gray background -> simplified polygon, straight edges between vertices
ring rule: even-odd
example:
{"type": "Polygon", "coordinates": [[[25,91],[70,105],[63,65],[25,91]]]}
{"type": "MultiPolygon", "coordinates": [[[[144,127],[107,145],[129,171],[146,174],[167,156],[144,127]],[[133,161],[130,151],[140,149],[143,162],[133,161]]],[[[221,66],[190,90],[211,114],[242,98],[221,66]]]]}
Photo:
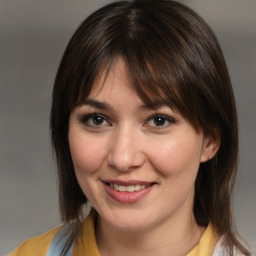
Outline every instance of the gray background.
{"type": "MultiPolygon", "coordinates": [[[[57,67],[64,49],[75,29],[90,12],[111,1],[89,0],[85,1],[79,0],[70,1],[50,0],[0,0],[0,175],[0,256],[12,250],[26,238],[37,235],[53,227],[59,223],[57,201],[55,166],[50,147],[48,126],[51,92],[57,67]]],[[[256,180],[256,137],[255,133],[256,117],[255,111],[256,79],[256,0],[188,0],[183,2],[187,3],[200,13],[214,29],[221,43],[230,71],[236,96],[240,123],[240,171],[236,193],[235,208],[238,229],[251,246],[254,252],[256,251],[256,202],[255,198],[256,194],[255,184],[256,180]]]]}

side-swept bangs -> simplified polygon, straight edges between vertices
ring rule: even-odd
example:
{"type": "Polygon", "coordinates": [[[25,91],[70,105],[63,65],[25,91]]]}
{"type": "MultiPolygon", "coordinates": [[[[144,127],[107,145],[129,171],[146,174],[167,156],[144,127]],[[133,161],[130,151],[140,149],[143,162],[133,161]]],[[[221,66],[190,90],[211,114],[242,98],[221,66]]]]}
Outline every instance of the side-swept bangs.
{"type": "Polygon", "coordinates": [[[215,89],[223,82],[218,80],[219,68],[226,65],[214,56],[222,53],[210,28],[197,16],[189,9],[180,11],[178,2],[175,7],[169,2],[173,10],[168,12],[163,5],[165,17],[164,17],[160,1],[156,9],[152,11],[151,5],[142,1],[141,5],[139,1],[135,4],[123,3],[121,8],[119,3],[115,3],[100,10],[86,20],[77,31],[71,40],[64,55],[59,76],[57,74],[56,83],[61,84],[67,112],[83,102],[90,92],[96,77],[108,73],[117,58],[122,58],[126,64],[127,72],[130,82],[142,100],[147,103],[158,100],[165,102],[178,111],[196,127],[200,126],[208,132],[215,124],[216,117],[223,111],[215,107],[221,104],[212,103],[221,100],[221,92],[215,89]],[[203,117],[207,115],[209,117],[206,123],[203,117]],[[159,11],[162,15],[158,16],[159,11]]]}

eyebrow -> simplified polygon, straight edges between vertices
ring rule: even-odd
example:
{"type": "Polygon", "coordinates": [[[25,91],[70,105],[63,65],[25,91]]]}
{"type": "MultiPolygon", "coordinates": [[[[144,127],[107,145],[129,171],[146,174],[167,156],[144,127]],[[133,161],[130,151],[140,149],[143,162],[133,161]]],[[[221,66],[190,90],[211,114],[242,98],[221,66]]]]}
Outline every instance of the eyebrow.
{"type": "Polygon", "coordinates": [[[86,99],[83,103],[83,105],[88,105],[92,107],[94,107],[98,109],[105,110],[113,110],[112,106],[109,104],[105,102],[98,101],[93,99],[86,99]]]}
{"type": "MultiPolygon", "coordinates": [[[[151,110],[155,110],[160,109],[160,108],[165,106],[166,107],[170,107],[172,110],[173,108],[172,104],[169,103],[171,102],[163,101],[157,101],[150,103],[146,103],[139,106],[139,109],[143,111],[151,110]]],[[[99,101],[94,99],[86,99],[83,103],[83,105],[88,105],[95,108],[102,110],[106,110],[113,111],[113,107],[109,104],[106,102],[99,101]]]]}
{"type": "Polygon", "coordinates": [[[170,107],[172,110],[174,107],[170,102],[164,101],[156,101],[154,102],[153,102],[141,105],[140,108],[142,110],[155,110],[159,109],[163,107],[170,107]]]}

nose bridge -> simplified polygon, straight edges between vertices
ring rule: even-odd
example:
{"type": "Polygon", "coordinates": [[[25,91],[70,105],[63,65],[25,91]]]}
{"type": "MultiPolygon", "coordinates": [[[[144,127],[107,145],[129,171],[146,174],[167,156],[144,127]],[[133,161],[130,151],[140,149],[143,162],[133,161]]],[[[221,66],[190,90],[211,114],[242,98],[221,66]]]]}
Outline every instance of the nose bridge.
{"type": "Polygon", "coordinates": [[[134,167],[138,167],[142,165],[144,161],[144,157],[142,152],[138,134],[137,133],[139,132],[129,125],[122,125],[114,132],[111,143],[111,147],[108,158],[109,158],[109,164],[114,167],[120,171],[125,171],[130,169],[134,167]]]}

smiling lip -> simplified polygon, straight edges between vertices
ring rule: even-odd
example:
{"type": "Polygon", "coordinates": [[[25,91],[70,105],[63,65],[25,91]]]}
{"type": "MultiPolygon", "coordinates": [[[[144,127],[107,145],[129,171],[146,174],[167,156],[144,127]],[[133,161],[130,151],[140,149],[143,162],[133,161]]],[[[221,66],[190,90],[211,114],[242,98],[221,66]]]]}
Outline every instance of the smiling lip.
{"type": "Polygon", "coordinates": [[[146,196],[151,190],[154,187],[155,183],[153,182],[148,182],[135,180],[131,181],[110,180],[106,181],[103,181],[103,184],[108,195],[117,202],[125,204],[134,203],[146,196]]]}

